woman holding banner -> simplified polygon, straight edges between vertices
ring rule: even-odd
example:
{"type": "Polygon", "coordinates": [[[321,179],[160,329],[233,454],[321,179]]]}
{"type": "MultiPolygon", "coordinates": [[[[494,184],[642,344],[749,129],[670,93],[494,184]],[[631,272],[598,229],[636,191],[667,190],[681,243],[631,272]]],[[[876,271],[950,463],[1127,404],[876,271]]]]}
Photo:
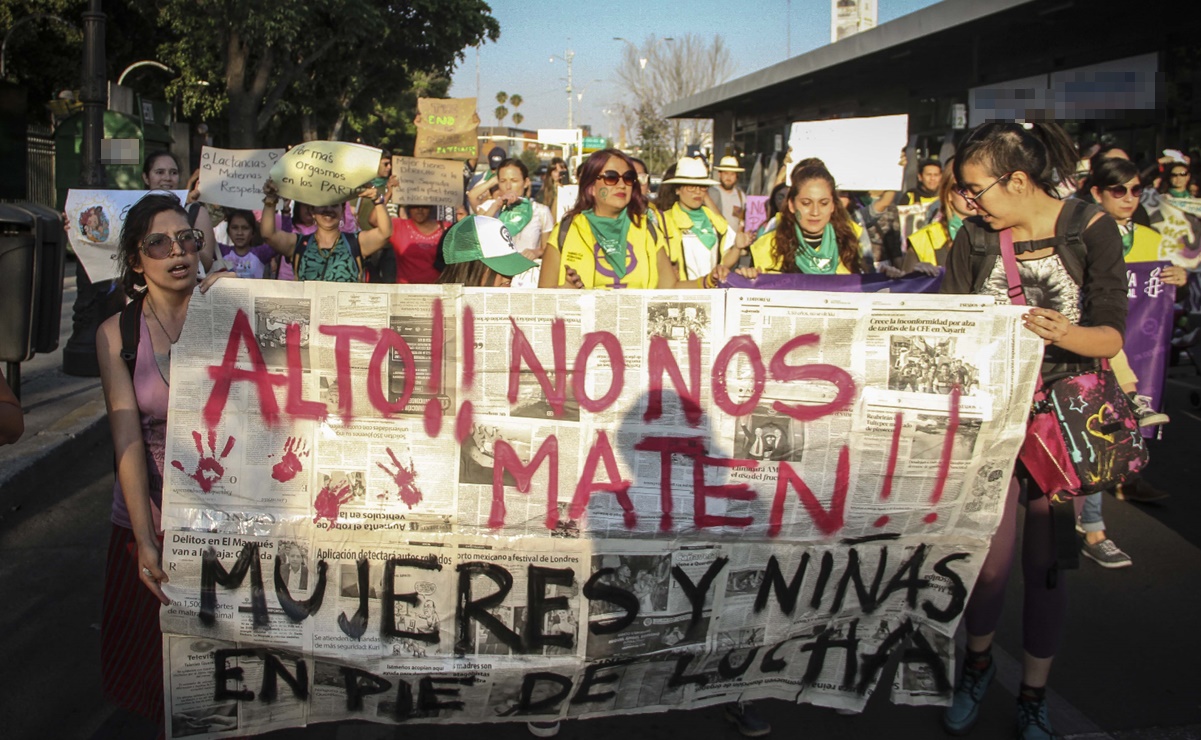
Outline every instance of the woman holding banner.
{"type": "MultiPolygon", "coordinates": [[[[181,335],[196,281],[202,232],[189,226],[187,213],[172,194],[149,194],[134,204],[127,215],[119,238],[120,284],[132,300],[121,313],[106,319],[97,332],[97,353],[115,453],[116,480],[113,488],[112,529],[107,557],[101,630],[101,666],[106,695],[119,707],[149,717],[163,727],[162,637],[159,627],[159,605],[169,603],[160,586],[169,580],[161,565],[162,532],[160,523],[171,349],[181,335]],[[127,343],[134,359],[121,357],[127,343]]],[[[212,273],[198,287],[203,294],[216,279],[235,276],[231,271],[212,273]]]]}
{"type": "Polygon", "coordinates": [[[543,259],[539,287],[571,287],[587,289],[636,288],[714,288],[730,271],[721,265],[699,279],[680,281],[668,255],[666,241],[661,230],[648,221],[646,196],[639,187],[637,173],[629,156],[615,149],[605,149],[593,153],[582,166],[577,201],[551,234],[543,259]]]}
{"type": "Polygon", "coordinates": [[[279,198],[275,183],[269,179],[263,186],[264,204],[260,226],[263,239],[279,254],[290,262],[296,280],[319,280],[335,282],[364,282],[364,260],[387,245],[392,232],[392,220],[388,217],[385,205],[386,194],[369,185],[361,191],[362,196],[373,200],[379,226],[359,233],[340,230],[345,205],[336,205],[312,207],[316,229],[311,235],[300,235],[276,230],[275,211],[279,198]]]}
{"type": "Polygon", "coordinates": [[[675,174],[663,183],[675,188],[675,202],[662,215],[661,223],[667,238],[669,255],[682,280],[702,278],[720,264],[732,270],[737,264],[747,238],[731,228],[724,217],[704,204],[708,189],[718,183],[709,177],[704,162],[698,158],[684,158],[677,163],[675,174]]]}
{"type": "Polygon", "coordinates": [[[811,162],[794,171],[784,208],[780,211],[777,228],[756,239],[750,248],[755,267],[765,273],[844,274],[861,274],[864,270],[859,237],[861,229],[852,219],[837,196],[837,188],[833,177],[823,165],[811,162]]]}
{"type": "MultiPolygon", "coordinates": [[[[1121,350],[1127,310],[1126,282],[1120,234],[1112,218],[1080,200],[1059,200],[1060,173],[1075,172],[1076,154],[1068,137],[1056,124],[995,123],[983,124],[968,135],[956,155],[955,175],[966,204],[978,217],[967,219],[953,241],[941,289],[942,293],[991,295],[1001,302],[1009,301],[1007,276],[999,232],[1011,229],[1017,276],[1029,301],[1036,306],[1024,315],[1024,325],[1046,343],[1042,376],[1092,370],[1097,358],[1111,358],[1121,350]]],[[[968,733],[979,717],[982,700],[997,670],[990,650],[1001,613],[1016,544],[1019,478],[1027,478],[1022,564],[1024,577],[1023,643],[1025,649],[1017,712],[1019,739],[1046,740],[1055,737],[1048,715],[1045,686],[1060,642],[1066,615],[1066,574],[1060,569],[1057,556],[1057,533],[1048,496],[1032,481],[1019,461],[997,529],[966,608],[967,654],[951,705],[943,717],[944,728],[955,736],[968,733]]],[[[1069,526],[1062,537],[1075,538],[1069,526]]]]}

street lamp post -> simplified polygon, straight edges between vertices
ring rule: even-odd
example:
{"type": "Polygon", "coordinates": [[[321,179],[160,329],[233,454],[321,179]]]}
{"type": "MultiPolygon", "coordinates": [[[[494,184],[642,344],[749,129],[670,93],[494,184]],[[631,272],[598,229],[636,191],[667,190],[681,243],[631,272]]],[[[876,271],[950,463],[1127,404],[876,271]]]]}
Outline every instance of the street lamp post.
{"type": "Polygon", "coordinates": [[[549,60],[552,64],[556,58],[565,62],[567,66],[567,85],[566,90],[568,101],[568,129],[575,128],[574,123],[574,107],[573,98],[572,69],[573,61],[575,54],[569,47],[565,52],[563,56],[551,55],[549,60]]]}

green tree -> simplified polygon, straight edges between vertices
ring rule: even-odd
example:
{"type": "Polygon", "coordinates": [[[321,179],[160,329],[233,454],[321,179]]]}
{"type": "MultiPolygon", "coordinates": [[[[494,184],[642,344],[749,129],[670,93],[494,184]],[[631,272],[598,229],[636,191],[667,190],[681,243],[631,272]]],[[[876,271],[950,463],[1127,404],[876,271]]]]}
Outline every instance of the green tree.
{"type": "Polygon", "coordinates": [[[498,104],[503,105],[508,101],[508,94],[502,91],[497,93],[495,97],[498,104]]]}
{"type": "Polygon", "coordinates": [[[531,179],[534,172],[540,164],[540,160],[535,152],[529,149],[522,147],[518,158],[524,163],[531,174],[531,179]]]}
{"type": "Polygon", "coordinates": [[[515,126],[519,126],[524,120],[523,114],[517,112],[513,112],[511,120],[515,126]]]}
{"type": "Polygon", "coordinates": [[[657,173],[662,172],[674,161],[674,155],[668,144],[669,132],[669,123],[659,116],[653,105],[645,101],[637,110],[637,130],[641,157],[646,163],[648,171],[657,173]]]}
{"type": "Polygon", "coordinates": [[[465,47],[499,38],[499,27],[484,0],[409,0],[403,4],[380,0],[312,0],[302,3],[281,3],[263,0],[158,0],[159,58],[182,73],[171,88],[181,96],[185,110],[210,117],[225,115],[231,147],[253,147],[307,136],[342,137],[352,115],[366,116],[383,112],[374,101],[403,96],[419,73],[448,75],[465,47]]]}
{"type": "Polygon", "coordinates": [[[500,105],[493,111],[498,123],[498,126],[502,125],[504,118],[509,114],[508,108],[503,105],[500,105]]]}

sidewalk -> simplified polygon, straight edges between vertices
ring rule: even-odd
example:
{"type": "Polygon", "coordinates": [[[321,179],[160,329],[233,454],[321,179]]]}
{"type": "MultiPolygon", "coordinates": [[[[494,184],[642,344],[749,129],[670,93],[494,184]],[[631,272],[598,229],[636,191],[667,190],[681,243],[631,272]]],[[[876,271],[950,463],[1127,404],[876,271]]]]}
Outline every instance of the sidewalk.
{"type": "Polygon", "coordinates": [[[16,444],[0,447],[0,521],[23,504],[24,500],[62,482],[64,470],[76,459],[97,447],[109,444],[109,433],[100,379],[73,377],[62,372],[62,350],[71,334],[73,305],[76,297],[75,260],[66,263],[59,348],[55,352],[36,356],[21,366],[21,404],[25,414],[25,433],[16,444]]]}

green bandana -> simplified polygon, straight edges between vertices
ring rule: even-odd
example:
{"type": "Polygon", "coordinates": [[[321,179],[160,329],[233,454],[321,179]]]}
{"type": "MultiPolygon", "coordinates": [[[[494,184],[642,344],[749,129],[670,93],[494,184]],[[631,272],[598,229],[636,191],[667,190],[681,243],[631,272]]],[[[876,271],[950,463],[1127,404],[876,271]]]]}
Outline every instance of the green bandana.
{"type": "Polygon", "coordinates": [[[692,221],[693,225],[691,231],[707,249],[711,250],[716,246],[718,237],[714,226],[702,207],[695,210],[690,210],[679,203],[680,208],[692,221]]]}
{"type": "Polygon", "coordinates": [[[1191,195],[1186,191],[1175,190],[1169,189],[1167,194],[1172,197],[1179,198],[1187,198],[1191,195]]]}
{"type": "Polygon", "coordinates": [[[599,245],[602,249],[607,260],[618,278],[624,278],[627,271],[627,238],[631,223],[626,209],[622,209],[618,217],[612,218],[598,216],[590,209],[583,212],[599,245]]]}
{"type": "Polygon", "coordinates": [[[813,250],[804,240],[804,236],[799,226],[793,226],[798,243],[795,259],[795,263],[802,273],[809,274],[835,274],[839,265],[839,257],[835,232],[832,224],[828,223],[823,232],[821,244],[817,250],[813,250]]]}
{"type": "Polygon", "coordinates": [[[950,218],[947,222],[947,227],[949,236],[952,241],[955,239],[956,235],[963,224],[963,219],[958,214],[953,211],[950,218]]]}
{"type": "Polygon", "coordinates": [[[527,199],[522,198],[511,206],[502,208],[496,217],[505,224],[509,231],[511,236],[516,237],[528,224],[532,220],[533,212],[532,203],[527,199]]]}
{"type": "Polygon", "coordinates": [[[1134,226],[1132,223],[1130,228],[1121,227],[1120,229],[1124,250],[1124,257],[1129,255],[1134,245],[1134,226]]]}

